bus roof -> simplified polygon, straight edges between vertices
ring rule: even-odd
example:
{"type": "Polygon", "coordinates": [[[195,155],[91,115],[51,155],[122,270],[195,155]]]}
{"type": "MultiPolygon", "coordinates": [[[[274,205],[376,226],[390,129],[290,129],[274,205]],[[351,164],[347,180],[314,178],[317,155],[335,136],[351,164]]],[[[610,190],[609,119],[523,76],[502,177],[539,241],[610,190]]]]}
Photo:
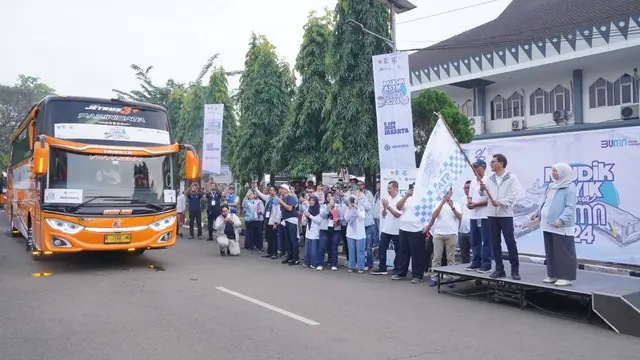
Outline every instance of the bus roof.
{"type": "Polygon", "coordinates": [[[122,100],[115,98],[108,99],[104,98],[87,97],[73,96],[49,95],[44,98],[40,103],[44,105],[51,101],[76,101],[93,102],[105,104],[116,104],[122,106],[140,107],[144,108],[167,112],[165,108],[161,106],[149,103],[140,102],[127,100],[122,100]]]}
{"type": "Polygon", "coordinates": [[[113,98],[109,99],[105,98],[85,97],[77,96],[48,95],[33,105],[25,117],[20,123],[18,127],[12,134],[9,139],[11,143],[23,129],[26,124],[25,124],[36,107],[44,107],[48,102],[57,101],[80,101],[104,104],[111,104],[121,106],[126,106],[143,108],[166,112],[168,111],[164,107],[154,104],[113,98]]]}

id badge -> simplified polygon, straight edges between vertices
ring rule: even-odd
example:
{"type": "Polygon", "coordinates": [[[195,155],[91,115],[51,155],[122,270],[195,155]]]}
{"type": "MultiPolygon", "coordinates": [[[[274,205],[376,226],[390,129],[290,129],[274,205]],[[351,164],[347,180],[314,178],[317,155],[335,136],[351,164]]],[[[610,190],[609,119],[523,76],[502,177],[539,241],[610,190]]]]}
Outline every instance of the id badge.
{"type": "Polygon", "coordinates": [[[270,218],[270,211],[266,212],[265,216],[266,218],[270,218]]]}
{"type": "Polygon", "coordinates": [[[212,200],[211,203],[212,206],[215,206],[216,205],[216,201],[214,200],[212,200]]]}

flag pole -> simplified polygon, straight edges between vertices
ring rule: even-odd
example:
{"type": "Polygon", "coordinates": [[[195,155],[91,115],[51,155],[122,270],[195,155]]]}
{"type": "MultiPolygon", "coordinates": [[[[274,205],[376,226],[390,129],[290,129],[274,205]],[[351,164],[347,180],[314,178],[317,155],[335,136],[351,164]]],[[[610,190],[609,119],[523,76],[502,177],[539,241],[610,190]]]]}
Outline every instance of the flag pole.
{"type": "MultiPolygon", "coordinates": [[[[433,113],[438,116],[439,119],[441,119],[451,136],[454,140],[459,149],[462,153],[464,156],[466,161],[471,168],[479,183],[483,182],[482,181],[481,177],[480,177],[472,163],[467,155],[467,152],[463,149],[450,128],[445,119],[440,113],[436,112],[433,113]]],[[[489,199],[492,201],[494,200],[488,190],[485,190],[489,199]]]]}

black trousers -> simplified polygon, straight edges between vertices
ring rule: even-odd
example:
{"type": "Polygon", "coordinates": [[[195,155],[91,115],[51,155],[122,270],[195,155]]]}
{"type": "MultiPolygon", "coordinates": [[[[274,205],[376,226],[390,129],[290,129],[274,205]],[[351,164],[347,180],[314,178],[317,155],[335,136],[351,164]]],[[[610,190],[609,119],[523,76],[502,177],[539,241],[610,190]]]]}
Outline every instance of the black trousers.
{"type": "Polygon", "coordinates": [[[285,233],[287,244],[287,260],[295,262],[299,261],[299,256],[300,248],[299,250],[298,229],[298,224],[293,224],[289,222],[285,222],[285,233]]]}
{"type": "Polygon", "coordinates": [[[278,229],[277,225],[275,230],[274,226],[268,224],[268,220],[264,220],[267,224],[265,228],[265,235],[267,243],[267,253],[272,256],[277,255],[278,251],[278,229]]]}
{"type": "MultiPolygon", "coordinates": [[[[427,240],[425,254],[426,268],[429,269],[432,263],[432,258],[434,250],[433,238],[434,237],[430,234],[427,240]]],[[[447,266],[448,263],[446,253],[446,248],[444,248],[443,251],[441,262],[442,266],[447,266]]]]}
{"type": "Polygon", "coordinates": [[[508,250],[509,260],[511,264],[511,273],[519,273],[519,259],[517,246],[514,235],[513,218],[511,217],[489,217],[488,221],[491,233],[493,248],[494,258],[496,265],[496,271],[505,271],[502,256],[502,236],[504,236],[506,244],[508,250]]]}
{"type": "Polygon", "coordinates": [[[378,267],[380,271],[387,271],[387,251],[391,242],[393,242],[394,250],[396,255],[394,259],[394,269],[397,268],[398,260],[399,259],[398,252],[398,241],[399,235],[392,235],[385,233],[381,233],[380,236],[379,252],[378,253],[379,263],[378,267]]]}
{"type": "Polygon", "coordinates": [[[208,224],[207,222],[208,233],[208,237],[211,241],[213,238],[214,226],[215,220],[216,220],[218,216],[220,216],[221,211],[217,210],[208,210],[207,213],[207,218],[208,224]]]}
{"type": "Polygon", "coordinates": [[[461,256],[463,265],[471,262],[471,238],[470,233],[458,233],[458,241],[460,248],[461,256]]]}
{"type": "Polygon", "coordinates": [[[251,221],[246,223],[246,227],[245,246],[246,249],[254,249],[263,250],[263,235],[262,231],[263,225],[263,221],[251,221]]]}
{"type": "Polygon", "coordinates": [[[202,216],[200,211],[189,211],[189,232],[191,237],[194,237],[194,222],[198,223],[197,224],[197,237],[201,237],[203,232],[202,227],[202,216]]]}
{"type": "Polygon", "coordinates": [[[409,263],[411,261],[412,274],[413,278],[423,279],[426,268],[426,255],[425,236],[421,231],[415,232],[409,232],[400,230],[396,252],[398,260],[397,267],[394,271],[394,274],[401,277],[407,276],[409,263]]]}
{"type": "Polygon", "coordinates": [[[349,258],[349,253],[347,239],[346,234],[347,226],[342,226],[341,229],[341,238],[343,243],[343,247],[345,254],[347,262],[348,262],[349,258]]]}

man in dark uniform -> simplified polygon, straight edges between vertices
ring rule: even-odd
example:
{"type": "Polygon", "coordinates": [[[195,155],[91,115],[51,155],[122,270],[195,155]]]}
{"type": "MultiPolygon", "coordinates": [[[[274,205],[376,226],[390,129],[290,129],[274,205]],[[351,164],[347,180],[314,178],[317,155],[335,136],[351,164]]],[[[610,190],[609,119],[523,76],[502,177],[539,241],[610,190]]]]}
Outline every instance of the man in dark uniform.
{"type": "Polygon", "coordinates": [[[207,205],[208,237],[207,241],[213,241],[213,233],[215,230],[214,222],[221,213],[222,194],[217,183],[212,180],[209,185],[209,190],[206,195],[207,201],[207,205]]]}

